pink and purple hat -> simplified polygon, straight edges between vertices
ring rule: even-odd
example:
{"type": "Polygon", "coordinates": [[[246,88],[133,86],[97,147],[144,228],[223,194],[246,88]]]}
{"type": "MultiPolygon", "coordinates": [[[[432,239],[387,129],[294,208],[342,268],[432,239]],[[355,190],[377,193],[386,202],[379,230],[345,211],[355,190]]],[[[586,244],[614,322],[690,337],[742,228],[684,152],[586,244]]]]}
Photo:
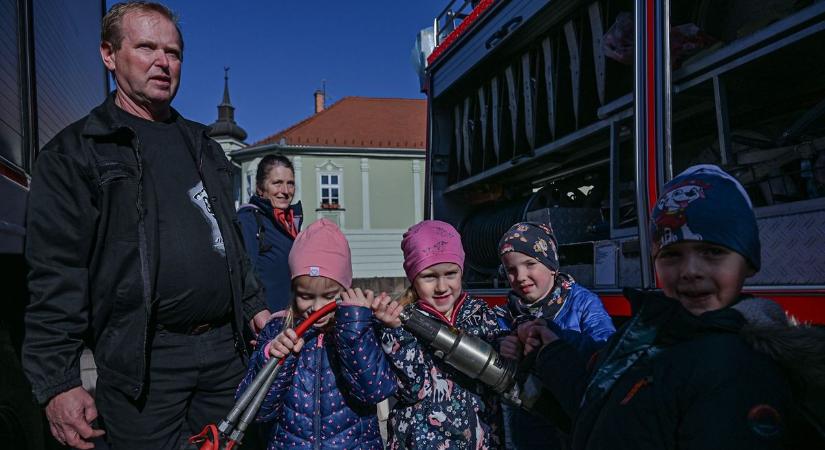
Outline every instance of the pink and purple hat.
{"type": "Polygon", "coordinates": [[[403,236],[401,244],[404,260],[403,266],[408,279],[412,282],[420,272],[431,266],[442,263],[455,263],[463,270],[465,255],[462,245],[460,235],[456,229],[448,223],[436,220],[425,220],[409,228],[403,236]]]}

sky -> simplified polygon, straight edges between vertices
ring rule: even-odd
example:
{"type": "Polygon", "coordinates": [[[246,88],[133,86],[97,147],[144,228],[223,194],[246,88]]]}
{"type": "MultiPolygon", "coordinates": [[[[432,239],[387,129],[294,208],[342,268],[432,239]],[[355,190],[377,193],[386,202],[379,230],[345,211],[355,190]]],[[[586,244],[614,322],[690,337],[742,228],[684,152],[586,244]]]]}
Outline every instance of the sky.
{"type": "Polygon", "coordinates": [[[324,0],[167,0],[163,2],[179,15],[185,45],[181,85],[173,106],[187,118],[209,124],[217,119],[217,107],[222,98],[225,66],[230,67],[229,86],[236,122],[248,132],[247,143],[251,144],[288,127],[312,115],[314,111],[314,91],[321,88],[325,80],[328,105],[347,96],[406,98],[423,98],[413,66],[411,54],[418,31],[432,24],[433,19],[447,4],[449,0],[360,0],[346,1],[324,0]]]}

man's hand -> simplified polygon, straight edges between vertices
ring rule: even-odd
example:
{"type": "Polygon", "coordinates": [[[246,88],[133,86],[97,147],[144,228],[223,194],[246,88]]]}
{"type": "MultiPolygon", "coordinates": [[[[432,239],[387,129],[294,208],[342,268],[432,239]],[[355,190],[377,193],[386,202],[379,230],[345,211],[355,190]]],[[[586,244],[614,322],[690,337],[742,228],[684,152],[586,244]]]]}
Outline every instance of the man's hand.
{"type": "Polygon", "coordinates": [[[256,335],[262,330],[272,315],[268,310],[262,310],[253,317],[250,321],[250,327],[256,335]]]}
{"type": "Polygon", "coordinates": [[[267,310],[262,310],[253,317],[250,321],[249,325],[255,336],[255,339],[250,340],[250,345],[254,347],[257,345],[257,336],[261,331],[271,317],[276,316],[267,310]]]}
{"type": "Polygon", "coordinates": [[[91,428],[91,423],[96,419],[98,415],[94,400],[82,387],[75,387],[52,398],[44,409],[49,422],[52,435],[62,444],[79,449],[93,449],[95,445],[90,442],[93,438],[101,436],[106,432],[91,428]]]}
{"type": "Polygon", "coordinates": [[[382,294],[374,298],[370,306],[373,311],[374,316],[387,327],[394,328],[400,327],[402,324],[399,317],[404,307],[397,302],[392,300],[386,293],[382,293],[382,294]]]}
{"type": "Polygon", "coordinates": [[[557,335],[547,327],[546,322],[542,319],[537,319],[532,321],[526,322],[519,326],[517,331],[519,340],[524,346],[524,355],[528,354],[545,346],[559,339],[557,335]]]}
{"type": "Polygon", "coordinates": [[[523,351],[523,347],[517,335],[510,335],[503,338],[500,342],[500,355],[510,360],[518,361],[521,359],[523,351]]]}

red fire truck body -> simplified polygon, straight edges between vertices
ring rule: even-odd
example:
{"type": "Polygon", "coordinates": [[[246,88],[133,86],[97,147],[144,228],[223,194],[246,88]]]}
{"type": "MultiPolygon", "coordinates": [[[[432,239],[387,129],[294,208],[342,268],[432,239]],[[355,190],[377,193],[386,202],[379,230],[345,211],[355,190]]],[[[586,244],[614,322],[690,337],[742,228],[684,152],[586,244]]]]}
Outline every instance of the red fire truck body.
{"type": "Polygon", "coordinates": [[[449,221],[461,231],[467,254],[465,278],[469,289],[494,303],[502,302],[507,291],[496,253],[497,240],[508,227],[519,220],[550,221],[559,237],[561,270],[599,294],[613,316],[628,316],[631,310],[621,291],[623,287],[656,288],[649,246],[649,211],[664,183],[689,166],[702,163],[717,164],[741,180],[754,204],[762,245],[762,270],[747,281],[746,292],[774,299],[799,319],[825,325],[825,82],[825,63],[819,51],[825,47],[825,3],[784,0],[587,0],[487,0],[476,2],[453,0],[434,21],[432,46],[421,83],[428,96],[429,132],[426,195],[426,217],[449,221]]]}

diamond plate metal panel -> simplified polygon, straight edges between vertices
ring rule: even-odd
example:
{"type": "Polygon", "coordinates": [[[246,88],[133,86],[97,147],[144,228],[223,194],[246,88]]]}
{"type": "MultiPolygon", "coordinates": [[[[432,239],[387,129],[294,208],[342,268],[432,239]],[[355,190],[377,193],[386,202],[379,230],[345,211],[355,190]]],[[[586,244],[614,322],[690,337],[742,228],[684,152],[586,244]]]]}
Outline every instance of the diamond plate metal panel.
{"type": "Polygon", "coordinates": [[[593,265],[587,264],[582,264],[578,265],[566,265],[560,267],[560,271],[571,275],[574,279],[578,283],[585,287],[592,288],[594,282],[593,265]]]}
{"type": "Polygon", "coordinates": [[[754,285],[817,285],[825,284],[825,210],[806,213],[766,218],[758,220],[762,250],[762,266],[760,272],[746,283],[754,285]]]}
{"type": "Polygon", "coordinates": [[[620,253],[619,270],[620,270],[619,279],[619,287],[641,287],[642,284],[641,279],[641,262],[639,256],[626,257],[620,253]]]}

